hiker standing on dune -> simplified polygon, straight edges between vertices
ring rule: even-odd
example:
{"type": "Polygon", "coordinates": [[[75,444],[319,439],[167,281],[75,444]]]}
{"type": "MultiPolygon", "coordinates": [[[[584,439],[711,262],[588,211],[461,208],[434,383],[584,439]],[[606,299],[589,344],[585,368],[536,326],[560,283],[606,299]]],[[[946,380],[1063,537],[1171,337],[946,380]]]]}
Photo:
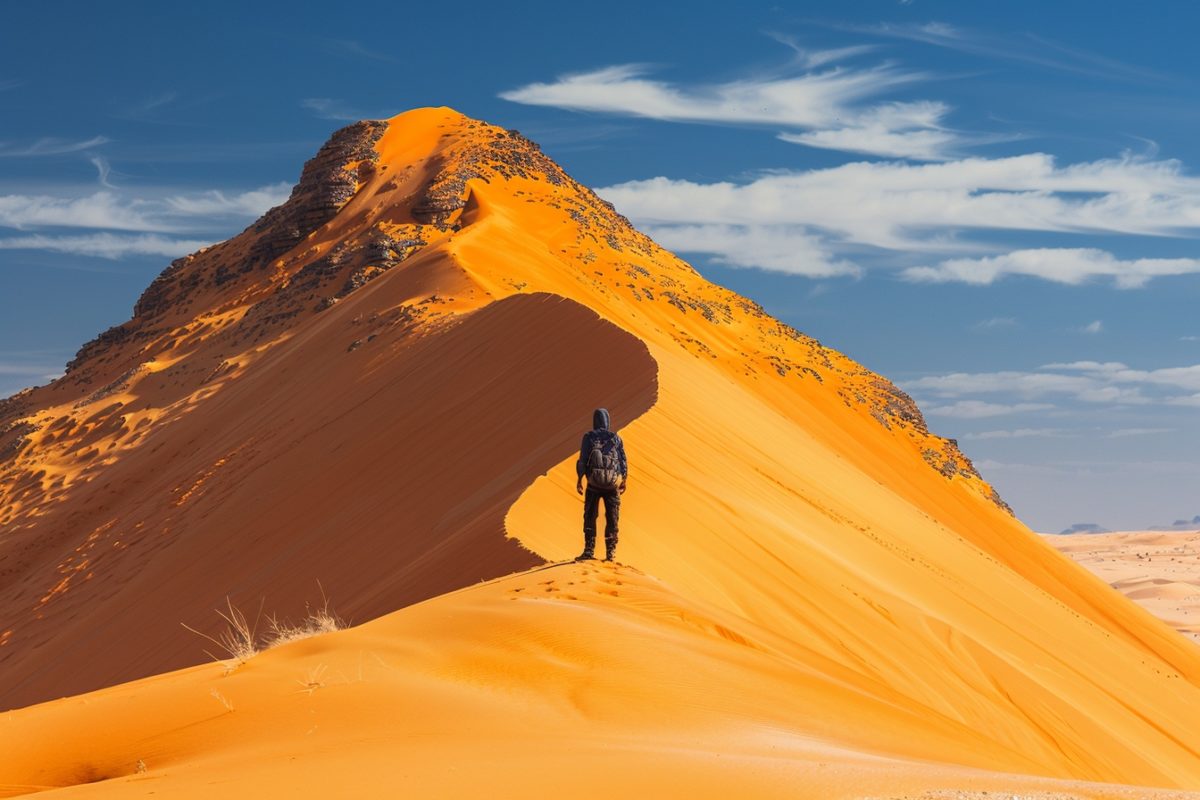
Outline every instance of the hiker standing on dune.
{"type": "Polygon", "coordinates": [[[619,435],[609,429],[610,421],[608,410],[600,407],[593,413],[593,429],[584,434],[577,463],[577,492],[585,495],[583,520],[584,550],[575,560],[593,559],[600,499],[604,499],[606,520],[605,527],[606,561],[614,561],[617,546],[620,496],[626,490],[628,470],[623,443],[619,435]],[[587,478],[586,494],[582,483],[585,474],[587,478]]]}

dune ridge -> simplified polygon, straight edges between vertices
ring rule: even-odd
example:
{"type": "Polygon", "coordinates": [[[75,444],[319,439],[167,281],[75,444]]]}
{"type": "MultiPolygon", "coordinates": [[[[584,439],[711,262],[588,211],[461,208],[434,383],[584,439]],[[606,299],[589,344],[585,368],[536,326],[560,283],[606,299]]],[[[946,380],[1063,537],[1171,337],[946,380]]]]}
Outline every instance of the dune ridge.
{"type": "MultiPolygon", "coordinates": [[[[292,199],[238,237],[175,263],[142,295],[132,320],[86,345],[64,378],[0,406],[0,572],[17,588],[1,607],[0,702],[10,707],[170,670],[201,658],[180,621],[210,632],[223,597],[295,616],[319,578],[343,615],[375,623],[267,654],[227,677],[230,686],[313,649],[345,669],[350,652],[406,650],[392,673],[402,695],[367,677],[343,706],[334,691],[308,694],[371,726],[406,693],[434,692],[416,727],[381,734],[361,757],[370,763],[429,729],[501,751],[526,766],[544,741],[517,737],[521,703],[554,707],[542,720],[562,770],[600,774],[606,759],[628,759],[636,774],[666,776],[674,765],[705,763],[695,785],[717,791],[754,772],[758,794],[836,796],[888,790],[871,764],[905,775],[911,787],[1042,785],[996,773],[1164,787],[1200,788],[1200,657],[1194,645],[1048,546],[1019,522],[952,442],[930,433],[914,403],[885,379],[774,319],[657,246],[521,136],[443,109],[421,109],[340,130],[305,169],[292,199]],[[573,556],[580,544],[573,450],[594,406],[609,406],[632,457],[621,545],[633,598],[655,613],[637,622],[600,587],[549,603],[496,595],[498,584],[538,593],[527,573],[476,587],[474,582],[573,556]],[[578,730],[602,743],[582,753],[561,742],[578,730]],[[449,721],[470,708],[480,727],[449,721]],[[517,640],[497,645],[490,621],[517,640]],[[694,677],[681,689],[669,674],[694,677]]],[[[164,715],[128,719],[107,763],[130,763],[133,741],[158,743],[172,791],[194,791],[202,763],[256,785],[280,766],[243,767],[249,754],[296,752],[297,739],[273,744],[267,729],[299,712],[278,698],[228,714],[249,721],[247,749],[169,732],[184,723],[161,697],[202,705],[215,668],[202,666],[4,715],[13,731],[98,726],[87,705],[118,701],[164,715]]],[[[80,764],[80,744],[32,753],[0,774],[10,785],[67,785],[66,765],[80,764]]],[[[355,758],[325,747],[292,786],[355,758]]],[[[449,779],[431,738],[409,772],[449,779]]],[[[589,585],[626,569],[552,567],[589,585]]],[[[116,773],[113,792],[143,779],[111,767],[116,773]]],[[[1057,787],[1091,797],[1118,789],[1057,787]]]]}

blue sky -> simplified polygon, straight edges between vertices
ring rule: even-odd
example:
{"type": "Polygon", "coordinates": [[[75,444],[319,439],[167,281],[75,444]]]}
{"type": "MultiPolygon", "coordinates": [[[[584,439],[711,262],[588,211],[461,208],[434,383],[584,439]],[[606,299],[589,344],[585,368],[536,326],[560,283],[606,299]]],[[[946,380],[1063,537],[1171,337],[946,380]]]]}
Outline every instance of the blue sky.
{"type": "Polygon", "coordinates": [[[1129,529],[1200,515],[1200,322],[1193,311],[1200,296],[1200,105],[1195,102],[1200,59],[1193,42],[1200,9],[1190,2],[858,2],[641,4],[417,4],[356,2],[335,20],[320,8],[287,3],[67,3],[5,4],[0,37],[0,396],[55,375],[83,341],[126,318],[137,295],[172,257],[234,234],[286,194],[301,165],[338,126],[426,105],[443,105],[528,134],[567,169],[710,278],[762,302],[771,313],[893,379],[917,398],[936,432],[953,436],[1031,527],[1055,531],[1078,521],[1129,529]]]}

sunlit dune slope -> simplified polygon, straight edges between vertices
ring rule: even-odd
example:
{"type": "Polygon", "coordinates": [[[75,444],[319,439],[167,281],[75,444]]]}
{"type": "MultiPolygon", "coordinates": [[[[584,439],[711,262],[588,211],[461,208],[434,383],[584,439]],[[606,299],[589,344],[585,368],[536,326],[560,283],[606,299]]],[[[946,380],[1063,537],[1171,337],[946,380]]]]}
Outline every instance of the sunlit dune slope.
{"type": "MultiPolygon", "coordinates": [[[[14,398],[1,410],[0,573],[15,589],[1,599],[0,705],[13,706],[149,674],[196,660],[201,646],[180,622],[211,632],[226,594],[243,607],[296,616],[321,583],[340,612],[361,621],[429,596],[579,551],[580,503],[574,492],[574,448],[594,406],[608,406],[631,454],[631,485],[624,502],[621,558],[671,587],[673,600],[769,640],[770,679],[717,670],[730,646],[712,625],[677,664],[698,677],[692,696],[736,686],[720,706],[784,732],[875,753],[1066,778],[1200,788],[1200,649],[1042,542],[1017,521],[951,442],[930,434],[913,402],[883,378],[769,317],[754,303],[716,286],[642,235],[522,137],[442,109],[423,109],[341,130],[307,167],[292,198],[240,236],[176,263],[146,291],[131,320],[88,345],[59,382],[14,398]]],[[[523,626],[568,624],[563,606],[518,602],[503,610],[523,626]]],[[[525,661],[485,669],[479,682],[504,681],[511,671],[553,675],[556,655],[536,651],[525,661]]],[[[461,632],[462,676],[488,644],[473,624],[461,632]]],[[[659,640],[649,632],[638,640],[650,663],[639,680],[661,683],[659,640]]],[[[605,636],[587,596],[577,601],[581,635],[605,636]]],[[[683,721],[690,703],[668,693],[661,708],[683,721]]],[[[632,707],[619,724],[640,730],[650,712],[632,707]]],[[[602,672],[605,661],[567,658],[588,676],[602,672]]]]}
{"type": "MultiPolygon", "coordinates": [[[[540,568],[438,597],[355,628],[263,652],[229,673],[214,663],[8,713],[0,719],[7,747],[0,757],[0,797],[39,789],[49,796],[210,798],[215,790],[232,797],[308,796],[523,797],[760,797],[764,798],[941,797],[1131,797],[1129,789],[928,764],[899,754],[972,742],[986,753],[987,734],[931,717],[910,703],[884,702],[862,690],[858,676],[831,665],[819,670],[785,656],[790,643],[734,614],[686,599],[633,567],[567,564],[540,568]]],[[[1179,798],[1180,794],[1137,789],[1136,797],[1179,798]]]]}

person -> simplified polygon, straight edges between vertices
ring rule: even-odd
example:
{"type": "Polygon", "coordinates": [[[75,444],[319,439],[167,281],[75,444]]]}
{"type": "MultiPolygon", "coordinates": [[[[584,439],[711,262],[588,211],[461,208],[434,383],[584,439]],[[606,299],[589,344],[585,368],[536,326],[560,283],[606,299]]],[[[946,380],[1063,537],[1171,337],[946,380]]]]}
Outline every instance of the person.
{"type": "Polygon", "coordinates": [[[593,429],[583,435],[577,467],[577,493],[585,495],[583,517],[584,549],[576,561],[593,559],[599,504],[602,498],[605,506],[605,529],[606,561],[614,561],[618,542],[620,498],[627,488],[628,468],[623,442],[618,434],[610,429],[610,418],[607,409],[599,408],[593,412],[593,429]],[[585,473],[588,479],[586,494],[583,485],[585,473]]]}

